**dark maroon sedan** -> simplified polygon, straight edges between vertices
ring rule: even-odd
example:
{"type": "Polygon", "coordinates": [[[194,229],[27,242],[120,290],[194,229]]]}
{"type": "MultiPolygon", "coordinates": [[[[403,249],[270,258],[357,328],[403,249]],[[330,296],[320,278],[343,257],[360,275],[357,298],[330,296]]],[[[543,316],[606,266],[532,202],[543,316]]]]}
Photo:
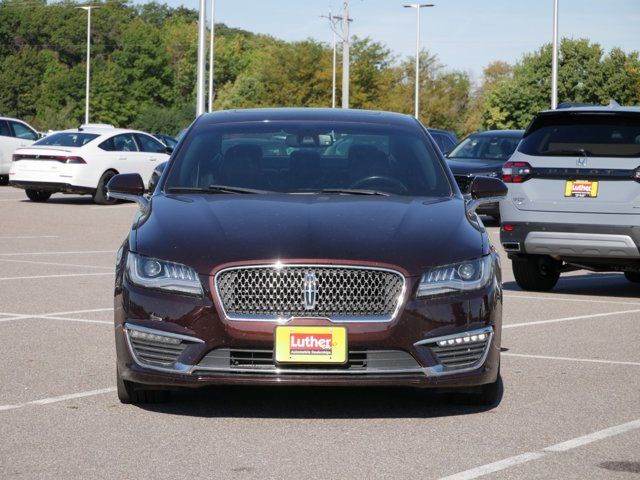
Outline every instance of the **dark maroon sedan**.
{"type": "Polygon", "coordinates": [[[420,123],[406,115],[350,110],[276,109],[219,112],[198,117],[177,147],[151,198],[144,196],[143,180],[136,174],[119,175],[110,180],[110,196],[139,202],[141,209],[118,255],[115,294],[115,328],[119,398],[123,402],[163,401],[172,388],[227,384],[332,385],[376,385],[429,387],[465,390],[481,403],[494,404],[499,397],[502,294],[499,259],[474,208],[507,193],[500,179],[475,178],[469,202],[464,200],[442,156],[420,123]]]}

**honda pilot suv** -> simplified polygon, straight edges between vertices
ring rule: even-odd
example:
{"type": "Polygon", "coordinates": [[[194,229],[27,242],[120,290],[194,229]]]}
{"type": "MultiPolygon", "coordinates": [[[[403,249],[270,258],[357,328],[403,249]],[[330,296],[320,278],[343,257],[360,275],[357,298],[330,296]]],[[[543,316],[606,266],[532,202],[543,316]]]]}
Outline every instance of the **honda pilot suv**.
{"type": "Polygon", "coordinates": [[[508,197],[501,203],[500,211],[502,219],[501,242],[511,259],[515,278],[521,289],[547,291],[555,286],[561,273],[579,269],[623,272],[630,282],[640,283],[640,107],[608,107],[582,107],[540,112],[529,126],[517,150],[503,168],[503,181],[509,185],[508,197]]]}

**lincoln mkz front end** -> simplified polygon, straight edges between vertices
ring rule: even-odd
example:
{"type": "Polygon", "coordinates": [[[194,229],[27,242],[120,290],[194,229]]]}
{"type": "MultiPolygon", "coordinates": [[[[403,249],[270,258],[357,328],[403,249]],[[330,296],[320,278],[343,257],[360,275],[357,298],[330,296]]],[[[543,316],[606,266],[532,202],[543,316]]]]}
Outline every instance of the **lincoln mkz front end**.
{"type": "Polygon", "coordinates": [[[464,200],[442,158],[421,125],[409,116],[376,112],[282,109],[220,112],[198,118],[179,145],[150,199],[143,196],[143,182],[136,174],[115,176],[108,188],[113,197],[136,200],[142,207],[118,255],[115,294],[115,326],[119,396],[122,402],[162,401],[170,389],[224,384],[339,385],[381,385],[464,389],[480,403],[492,404],[498,401],[502,296],[499,258],[473,209],[484,202],[495,201],[507,192],[500,179],[478,177],[474,182],[471,201],[464,200]]]}

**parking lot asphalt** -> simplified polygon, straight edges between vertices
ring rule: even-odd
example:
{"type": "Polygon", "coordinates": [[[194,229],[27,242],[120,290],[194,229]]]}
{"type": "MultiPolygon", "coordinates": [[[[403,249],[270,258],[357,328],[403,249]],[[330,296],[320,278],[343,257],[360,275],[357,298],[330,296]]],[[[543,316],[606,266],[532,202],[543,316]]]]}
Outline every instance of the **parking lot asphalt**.
{"type": "MultiPolygon", "coordinates": [[[[583,271],[562,277],[555,291],[548,293],[521,292],[514,282],[508,258],[502,254],[505,293],[502,369],[504,394],[498,406],[482,408],[457,404],[449,397],[402,389],[216,388],[174,394],[169,404],[142,406],[120,405],[115,392],[115,355],[112,322],[112,290],[115,253],[126,234],[136,207],[132,204],[98,207],[87,197],[54,197],[44,205],[28,202],[22,191],[0,186],[0,478],[38,479],[101,478],[323,478],[419,478],[423,479],[524,478],[531,479],[638,478],[640,468],[640,286],[628,283],[621,274],[594,274],[583,271]]],[[[486,221],[493,240],[499,249],[498,226],[486,221]]]]}

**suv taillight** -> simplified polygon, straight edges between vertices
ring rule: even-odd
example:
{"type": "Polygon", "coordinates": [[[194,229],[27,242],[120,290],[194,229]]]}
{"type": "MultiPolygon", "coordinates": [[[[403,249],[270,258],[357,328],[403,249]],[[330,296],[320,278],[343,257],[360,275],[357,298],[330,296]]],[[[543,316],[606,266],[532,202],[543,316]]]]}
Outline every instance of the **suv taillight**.
{"type": "Polygon", "coordinates": [[[86,164],[86,162],[82,157],[74,156],[70,156],[66,157],[61,157],[61,161],[64,161],[64,163],[71,164],[86,164]]]}
{"type": "Polygon", "coordinates": [[[82,157],[76,156],[66,156],[48,155],[26,154],[13,154],[13,161],[17,161],[25,159],[33,160],[50,161],[57,161],[62,163],[71,164],[86,164],[86,161],[82,157]]]}
{"type": "Polygon", "coordinates": [[[29,155],[17,154],[13,154],[13,158],[12,159],[14,162],[17,161],[27,158],[29,158],[29,155]]]}
{"type": "Polygon", "coordinates": [[[508,161],[503,165],[502,172],[502,181],[506,183],[523,183],[531,177],[532,169],[530,165],[526,162],[508,161]]]}

